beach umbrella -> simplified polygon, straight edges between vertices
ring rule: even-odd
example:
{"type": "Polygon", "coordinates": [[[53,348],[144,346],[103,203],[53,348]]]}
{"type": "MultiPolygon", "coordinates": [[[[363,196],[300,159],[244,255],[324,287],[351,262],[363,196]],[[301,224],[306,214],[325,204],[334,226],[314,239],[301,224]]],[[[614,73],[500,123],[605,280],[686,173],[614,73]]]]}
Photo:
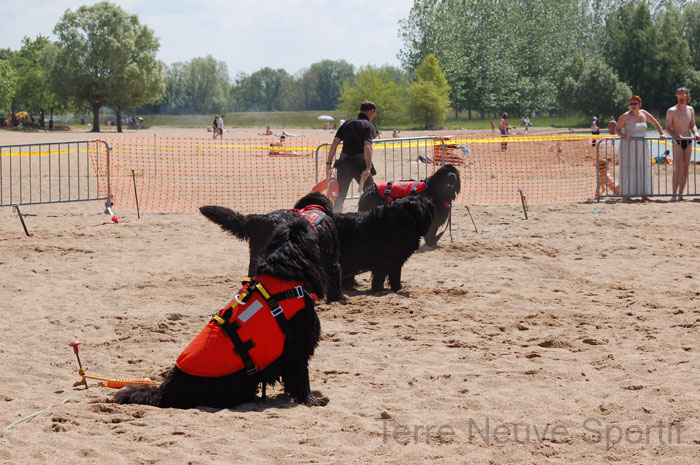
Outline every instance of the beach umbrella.
{"type": "Polygon", "coordinates": [[[324,121],[333,121],[334,119],[332,116],[328,115],[321,115],[316,119],[324,121]]]}

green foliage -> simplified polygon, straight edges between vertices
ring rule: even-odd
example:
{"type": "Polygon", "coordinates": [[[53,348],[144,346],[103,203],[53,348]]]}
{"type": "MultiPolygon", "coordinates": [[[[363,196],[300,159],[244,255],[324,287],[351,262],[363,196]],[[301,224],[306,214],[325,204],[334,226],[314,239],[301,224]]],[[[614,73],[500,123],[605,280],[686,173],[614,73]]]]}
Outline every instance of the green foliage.
{"type": "Polygon", "coordinates": [[[423,124],[425,129],[433,128],[442,124],[449,104],[450,87],[447,83],[444,72],[440,68],[437,58],[429,53],[415,72],[418,79],[408,87],[407,103],[409,113],[423,124]]]}
{"type": "Polygon", "coordinates": [[[404,97],[404,91],[402,87],[392,80],[391,74],[385,70],[383,71],[371,66],[359,70],[352,83],[347,80],[343,86],[343,90],[340,98],[341,102],[339,110],[345,119],[355,116],[359,111],[361,103],[365,100],[373,101],[378,107],[374,122],[376,126],[389,124],[396,121],[400,118],[404,97]]]}
{"type": "Polygon", "coordinates": [[[40,35],[33,41],[26,37],[22,40],[22,48],[10,57],[10,62],[18,77],[16,91],[12,103],[13,108],[22,108],[34,113],[39,113],[40,109],[56,106],[56,97],[50,87],[49,70],[52,58],[55,54],[55,46],[49,42],[47,38],[40,35]]]}
{"type": "Polygon", "coordinates": [[[700,83],[700,2],[625,0],[553,0],[545,2],[525,2],[521,0],[425,0],[415,2],[408,18],[400,22],[400,34],[405,44],[399,55],[405,68],[414,70],[426,55],[432,53],[436,55],[452,89],[450,100],[454,112],[478,110],[482,116],[507,111],[513,114],[528,114],[533,108],[540,114],[551,114],[563,111],[589,111],[598,101],[605,110],[616,108],[626,85],[644,98],[646,108],[659,110],[674,102],[673,93],[677,86],[700,83]],[[560,98],[564,84],[577,93],[592,92],[575,98],[584,105],[573,109],[569,100],[560,98]],[[581,56],[584,61],[577,67],[567,66],[574,56],[581,56]]]}
{"type": "Polygon", "coordinates": [[[452,91],[450,98],[454,111],[479,110],[482,115],[506,110],[515,114],[534,109],[541,113],[556,110],[555,88],[558,67],[563,59],[579,47],[586,32],[579,26],[587,23],[588,10],[579,7],[582,2],[559,0],[547,2],[525,2],[518,0],[433,0],[415,3],[409,18],[401,23],[401,31],[405,46],[400,55],[405,67],[412,68],[431,52],[436,55],[445,72],[452,91]]]}
{"type": "Polygon", "coordinates": [[[559,89],[560,107],[571,113],[581,112],[589,117],[596,115],[601,116],[618,115],[626,110],[628,99],[633,93],[627,85],[620,81],[616,73],[604,61],[601,56],[587,57],[580,55],[576,59],[570,60],[564,68],[564,77],[559,89]]]}
{"type": "Polygon", "coordinates": [[[158,49],[158,41],[151,30],[140,24],[137,16],[128,14],[117,6],[106,1],[89,6],[82,6],[75,11],[67,10],[54,29],[60,48],[51,73],[54,89],[61,97],[73,100],[78,106],[89,107],[93,113],[93,132],[99,132],[99,111],[102,106],[112,103],[118,105],[157,100],[160,96],[161,85],[144,82],[136,82],[132,90],[132,81],[142,75],[144,80],[161,78],[159,66],[155,61],[155,54],[158,49]]]}
{"type": "Polygon", "coordinates": [[[166,68],[165,73],[167,84],[165,92],[159,106],[160,111],[166,113],[222,113],[226,110],[229,92],[228,71],[225,63],[217,61],[210,55],[205,57],[197,57],[186,63],[177,62],[166,68]]]}
{"type": "Polygon", "coordinates": [[[255,72],[249,76],[242,74],[238,76],[232,92],[234,96],[234,109],[241,111],[269,111],[280,110],[282,106],[281,98],[283,90],[283,82],[289,78],[288,73],[283,69],[274,69],[266,67],[255,72]]]}
{"type": "Polygon", "coordinates": [[[310,76],[316,83],[315,95],[312,101],[307,102],[306,109],[313,110],[331,110],[337,107],[344,82],[354,77],[354,66],[343,60],[334,61],[330,60],[323,60],[323,61],[312,64],[309,69],[302,77],[303,80],[310,76]]]}
{"type": "Polygon", "coordinates": [[[0,109],[9,107],[15,94],[17,85],[17,78],[15,70],[7,59],[0,59],[0,109]]]}
{"type": "Polygon", "coordinates": [[[641,96],[646,109],[661,113],[674,102],[675,88],[696,79],[692,63],[691,51],[687,41],[682,36],[682,21],[680,11],[671,3],[666,4],[661,14],[653,18],[647,2],[636,0],[620,4],[607,16],[603,38],[604,52],[606,59],[622,80],[630,87],[632,92],[641,96]]]}

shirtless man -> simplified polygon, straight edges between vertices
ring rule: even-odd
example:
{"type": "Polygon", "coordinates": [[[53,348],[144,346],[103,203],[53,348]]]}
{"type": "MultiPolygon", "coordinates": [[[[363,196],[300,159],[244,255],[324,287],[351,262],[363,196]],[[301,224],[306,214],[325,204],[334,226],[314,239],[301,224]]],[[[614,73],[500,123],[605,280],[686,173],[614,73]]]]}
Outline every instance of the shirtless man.
{"type": "Polygon", "coordinates": [[[665,129],[674,140],[673,149],[673,153],[674,169],[672,181],[673,191],[672,201],[676,201],[676,194],[679,201],[683,201],[683,193],[687,182],[689,165],[693,146],[691,137],[696,140],[700,140],[700,136],[695,121],[695,115],[693,107],[688,105],[690,98],[689,90],[685,87],[679,87],[676,92],[678,104],[668,109],[666,117],[665,129]]]}

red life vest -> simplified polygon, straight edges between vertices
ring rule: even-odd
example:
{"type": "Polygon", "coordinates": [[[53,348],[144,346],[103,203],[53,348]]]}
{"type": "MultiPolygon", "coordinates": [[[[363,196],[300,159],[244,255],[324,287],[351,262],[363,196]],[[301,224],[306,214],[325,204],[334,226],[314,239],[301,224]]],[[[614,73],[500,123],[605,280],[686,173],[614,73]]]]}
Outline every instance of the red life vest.
{"type": "Polygon", "coordinates": [[[317,229],[321,224],[327,216],[323,207],[315,204],[312,204],[307,206],[300,210],[291,209],[308,220],[313,228],[318,233],[317,229]]]}
{"type": "Polygon", "coordinates": [[[375,183],[379,195],[388,201],[390,201],[412,195],[422,192],[426,189],[426,183],[423,181],[397,181],[393,182],[389,181],[390,182],[375,183]]]}
{"type": "Polygon", "coordinates": [[[317,297],[304,291],[301,283],[290,281],[283,281],[268,275],[262,275],[245,281],[240,293],[215,316],[177,358],[176,365],[184,372],[191,375],[205,377],[220,377],[245,369],[250,374],[262,370],[281,356],[286,338],[284,331],[286,322],[307,305],[307,298],[312,306],[317,297]]]}

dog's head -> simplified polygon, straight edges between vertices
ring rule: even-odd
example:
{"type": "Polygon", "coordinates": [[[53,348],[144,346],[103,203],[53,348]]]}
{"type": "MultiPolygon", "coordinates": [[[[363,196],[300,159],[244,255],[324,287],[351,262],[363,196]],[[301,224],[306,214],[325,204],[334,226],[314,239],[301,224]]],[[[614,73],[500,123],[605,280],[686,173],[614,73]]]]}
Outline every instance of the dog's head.
{"type": "Polygon", "coordinates": [[[255,274],[268,274],[279,279],[309,283],[313,291],[320,298],[324,297],[325,277],[321,265],[322,261],[317,236],[309,222],[303,217],[296,215],[282,217],[275,226],[271,238],[267,244],[260,263],[255,274]]]}
{"type": "Polygon", "coordinates": [[[432,197],[440,202],[451,202],[455,200],[461,189],[460,175],[458,170],[454,165],[448,164],[438,169],[434,174],[427,178],[426,183],[426,192],[432,197]]]}
{"type": "Polygon", "coordinates": [[[321,193],[316,192],[312,192],[307,194],[296,202],[293,208],[300,210],[310,205],[318,205],[322,207],[326,213],[332,215],[333,213],[333,205],[328,197],[321,193]]]}

